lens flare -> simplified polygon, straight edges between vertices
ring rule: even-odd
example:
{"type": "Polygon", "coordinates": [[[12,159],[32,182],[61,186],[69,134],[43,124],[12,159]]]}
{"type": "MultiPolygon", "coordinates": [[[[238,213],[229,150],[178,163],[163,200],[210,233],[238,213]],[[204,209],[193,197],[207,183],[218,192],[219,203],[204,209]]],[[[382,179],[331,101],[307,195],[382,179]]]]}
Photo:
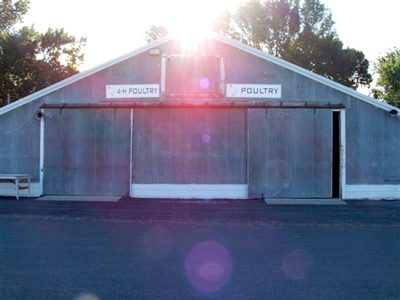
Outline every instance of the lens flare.
{"type": "Polygon", "coordinates": [[[286,276],[293,280],[303,280],[307,279],[308,275],[311,270],[312,266],[312,260],[311,256],[307,251],[303,250],[294,250],[287,254],[282,263],[284,272],[285,272],[286,276]]]}
{"type": "Polygon", "coordinates": [[[185,264],[186,275],[192,285],[198,290],[202,292],[211,293],[219,291],[226,286],[231,276],[233,265],[232,260],[228,251],[222,245],[215,241],[205,241],[196,245],[192,248],[187,256],[185,264]]]}
{"type": "Polygon", "coordinates": [[[206,77],[204,77],[200,79],[200,88],[204,90],[207,90],[210,86],[210,80],[206,77]]]}
{"type": "Polygon", "coordinates": [[[94,294],[92,293],[82,293],[78,294],[75,298],[74,296],[74,300],[99,300],[101,299],[94,294]]]}
{"type": "Polygon", "coordinates": [[[208,143],[210,140],[210,136],[208,134],[204,134],[202,137],[202,141],[206,143],[208,143]]]}

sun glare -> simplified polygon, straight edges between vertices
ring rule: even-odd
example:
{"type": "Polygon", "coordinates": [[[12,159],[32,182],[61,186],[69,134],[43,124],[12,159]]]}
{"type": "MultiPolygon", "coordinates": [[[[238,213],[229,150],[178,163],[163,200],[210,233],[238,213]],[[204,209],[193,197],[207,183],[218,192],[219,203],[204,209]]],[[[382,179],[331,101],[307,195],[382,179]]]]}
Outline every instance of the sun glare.
{"type": "Polygon", "coordinates": [[[220,13],[225,9],[229,8],[229,1],[190,1],[185,0],[181,1],[174,1],[170,11],[166,12],[168,15],[168,24],[170,29],[170,33],[180,38],[184,47],[192,47],[197,45],[212,32],[212,26],[220,13]]]}

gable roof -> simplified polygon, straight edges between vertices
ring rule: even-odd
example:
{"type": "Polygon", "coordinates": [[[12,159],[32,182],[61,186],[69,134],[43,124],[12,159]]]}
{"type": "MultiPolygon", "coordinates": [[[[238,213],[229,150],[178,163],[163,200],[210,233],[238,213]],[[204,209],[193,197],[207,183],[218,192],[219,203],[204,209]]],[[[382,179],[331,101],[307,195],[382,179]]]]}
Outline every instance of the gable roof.
{"type": "MultiPolygon", "coordinates": [[[[298,66],[279,58],[249,46],[237,41],[215,33],[211,33],[209,37],[221,42],[239,49],[299,74],[334,89],[387,111],[396,110],[400,115],[400,109],[388,104],[360,93],[354,90],[336,82],[298,66]]],[[[7,105],[0,108],[0,115],[4,114],[26,104],[51,93],[71,84],[118,63],[170,41],[176,38],[175,36],[169,35],[168,36],[161,38],[135,50],[98,66],[68,78],[7,105]]]]}

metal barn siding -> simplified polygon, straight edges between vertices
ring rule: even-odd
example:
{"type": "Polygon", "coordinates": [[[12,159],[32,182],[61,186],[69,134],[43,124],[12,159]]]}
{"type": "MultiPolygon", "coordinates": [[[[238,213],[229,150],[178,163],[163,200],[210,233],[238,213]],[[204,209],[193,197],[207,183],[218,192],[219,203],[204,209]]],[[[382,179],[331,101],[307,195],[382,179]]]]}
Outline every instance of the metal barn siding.
{"type": "Polygon", "coordinates": [[[130,110],[116,109],[47,109],[46,114],[45,159],[44,165],[45,169],[44,193],[50,195],[129,195],[130,167],[130,110]]]}
{"type": "MultiPolygon", "coordinates": [[[[177,38],[166,37],[100,66],[72,77],[0,109],[0,172],[5,173],[29,173],[34,175],[33,194],[98,195],[129,195],[137,197],[229,198],[246,197],[331,197],[334,189],[333,177],[337,175],[332,166],[340,153],[340,190],[342,198],[400,198],[400,119],[389,115],[391,110],[400,113],[399,109],[370,98],[313,73],[235,41],[217,35],[213,35],[194,51],[185,52],[177,38]],[[150,84],[153,95],[115,95],[117,87],[139,88],[150,84]],[[193,73],[194,79],[181,84],[186,75],[172,77],[174,72],[193,73]],[[44,108],[45,118],[39,121],[34,118],[35,112],[44,108]],[[340,126],[336,122],[332,110],[340,111],[340,126]],[[162,55],[149,55],[149,49],[157,48],[162,55]],[[340,151],[333,149],[333,139],[337,145],[340,137],[340,151]],[[205,87],[195,85],[206,76],[205,87]],[[276,94],[271,93],[269,88],[276,88],[276,94]]],[[[10,186],[0,181],[0,194],[4,195],[10,192],[10,186]]]]}
{"type": "Polygon", "coordinates": [[[134,111],[133,166],[133,184],[247,184],[247,134],[246,130],[247,116],[246,109],[215,109],[197,108],[163,109],[139,109],[134,111]]]}
{"type": "MultiPolygon", "coordinates": [[[[16,110],[11,111],[6,114],[0,115],[0,174],[8,174],[12,173],[25,174],[30,174],[34,175],[34,179],[31,185],[31,195],[38,195],[42,193],[40,182],[40,133],[41,121],[35,118],[35,113],[41,105],[37,101],[26,105],[16,110]]],[[[6,182],[0,182],[0,195],[15,195],[15,188],[13,184],[6,182]]],[[[25,195],[27,190],[20,191],[20,195],[25,195]]]]}
{"type": "MultiPolygon", "coordinates": [[[[124,61],[111,66],[92,75],[69,85],[59,90],[53,95],[46,97],[46,104],[53,104],[74,103],[87,104],[110,103],[109,99],[106,99],[105,95],[106,85],[115,84],[150,83],[160,83],[161,73],[161,64],[160,57],[150,57],[147,51],[124,61]]],[[[129,101],[116,99],[114,102],[121,103],[129,103],[129,101]]],[[[160,101],[155,98],[153,99],[146,99],[146,101],[160,101]]]]}
{"type": "Polygon", "coordinates": [[[325,109],[249,109],[249,196],[256,198],[263,196],[269,198],[331,198],[332,192],[332,111],[325,109]]]}
{"type": "Polygon", "coordinates": [[[34,114],[38,107],[30,108],[33,106],[37,106],[37,103],[32,104],[28,105],[19,111],[15,111],[11,112],[6,115],[1,116],[0,143],[0,173],[7,173],[7,170],[21,170],[20,173],[31,173],[39,177],[39,145],[40,121],[35,119],[34,114]]]}
{"type": "Polygon", "coordinates": [[[391,185],[396,183],[400,183],[400,122],[396,117],[392,117],[386,112],[359,101],[352,101],[351,106],[346,112],[347,119],[346,124],[347,130],[346,134],[347,140],[347,164],[347,184],[352,185],[368,184],[391,185]]]}

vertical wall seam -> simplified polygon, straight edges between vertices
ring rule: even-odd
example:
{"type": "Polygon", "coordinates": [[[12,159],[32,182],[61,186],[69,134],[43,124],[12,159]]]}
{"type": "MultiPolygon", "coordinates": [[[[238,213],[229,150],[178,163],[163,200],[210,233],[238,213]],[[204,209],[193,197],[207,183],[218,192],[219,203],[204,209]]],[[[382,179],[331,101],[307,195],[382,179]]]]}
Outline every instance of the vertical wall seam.
{"type": "Polygon", "coordinates": [[[94,169],[93,167],[94,177],[93,175],[94,180],[93,184],[94,190],[94,194],[96,194],[97,188],[96,190],[97,182],[97,173],[98,169],[97,150],[97,129],[98,131],[97,125],[98,127],[99,111],[97,110],[95,110],[95,123],[94,142],[94,169]]]}
{"type": "Polygon", "coordinates": [[[244,123],[245,123],[247,134],[246,139],[247,143],[246,148],[246,170],[247,178],[246,183],[248,188],[247,189],[247,198],[251,198],[249,197],[250,177],[250,127],[249,123],[250,117],[250,109],[246,109],[246,118],[244,123]]]}
{"type": "MultiPolygon", "coordinates": [[[[77,152],[76,150],[77,164],[78,166],[81,165],[80,157],[79,153],[80,155],[81,143],[82,136],[81,131],[81,127],[82,125],[80,121],[81,119],[79,118],[77,122],[78,127],[77,132],[77,138],[78,136],[77,145],[77,152]]],[[[76,194],[77,186],[77,182],[80,182],[80,177],[81,171],[80,173],[79,168],[76,173],[77,180],[75,181],[74,186],[74,190],[73,194],[77,195],[76,194]]]]}
{"type": "Polygon", "coordinates": [[[296,142],[294,131],[296,127],[295,124],[295,118],[290,118],[290,131],[291,135],[289,141],[289,145],[292,145],[291,153],[292,155],[292,162],[290,165],[290,171],[288,181],[289,187],[291,191],[291,192],[290,196],[293,197],[295,193],[294,194],[293,181],[295,170],[294,166],[295,156],[295,140],[296,142]]]}
{"type": "Polygon", "coordinates": [[[112,146],[111,165],[111,179],[112,185],[111,183],[112,194],[116,194],[114,192],[115,185],[114,178],[114,165],[115,147],[115,141],[116,119],[116,108],[114,108],[113,111],[113,131],[112,142],[112,146]]]}
{"type": "MultiPolygon", "coordinates": [[[[266,179],[267,187],[268,189],[269,177],[269,135],[270,131],[269,126],[270,125],[268,121],[268,109],[266,109],[265,112],[266,130],[267,131],[266,134],[266,157],[265,162],[266,160],[266,166],[263,167],[266,168],[266,179]]],[[[264,197],[268,196],[267,195],[267,193],[265,193],[264,197]]]]}
{"type": "Polygon", "coordinates": [[[297,144],[298,138],[297,140],[298,135],[297,134],[298,128],[297,124],[298,120],[298,118],[296,115],[293,117],[294,121],[294,139],[293,146],[294,144],[293,165],[292,184],[294,190],[296,191],[297,180],[296,173],[297,173],[296,171],[297,153],[296,148],[297,150],[297,144]]]}
{"type": "MultiPolygon", "coordinates": [[[[45,119],[43,116],[40,121],[40,154],[39,173],[40,191],[40,195],[43,195],[44,187],[44,158],[45,152],[44,154],[45,148],[45,119]]],[[[44,117],[44,109],[41,110],[41,111],[44,117]]]]}
{"type": "MultiPolygon", "coordinates": [[[[332,145],[331,147],[332,151],[330,151],[331,165],[331,189],[330,194],[331,192],[331,198],[333,195],[333,188],[334,190],[333,181],[333,171],[334,165],[333,167],[334,155],[334,139],[335,121],[335,116],[334,118],[335,113],[333,110],[331,114],[332,115],[332,119],[331,124],[332,128],[331,133],[331,141],[332,145]]],[[[339,159],[340,157],[340,132],[339,134],[339,159]]],[[[340,186],[340,183],[339,181],[339,185],[340,186]]],[[[339,194],[340,194],[340,192],[339,190],[339,194]]],[[[340,173],[339,175],[340,178],[340,173]]],[[[339,186],[339,188],[340,191],[340,188],[339,186]]],[[[340,170],[338,171],[340,172],[340,170]]],[[[338,180],[340,181],[340,179],[338,180]]],[[[340,128],[339,129],[340,131],[340,128]]],[[[339,163],[340,165],[340,162],[339,163]]]]}
{"type": "Polygon", "coordinates": [[[131,109],[130,112],[130,172],[129,189],[129,193],[130,197],[133,197],[132,187],[133,181],[133,109],[131,109]]]}
{"type": "Polygon", "coordinates": [[[316,130],[317,132],[316,125],[316,109],[314,109],[313,112],[313,125],[314,129],[313,142],[313,154],[314,152],[313,159],[313,194],[315,197],[318,193],[316,191],[316,147],[317,139],[316,130]]]}
{"type": "Polygon", "coordinates": [[[60,182],[59,189],[58,193],[60,194],[64,193],[61,191],[64,191],[64,185],[63,174],[64,176],[63,169],[63,163],[64,157],[62,149],[63,149],[63,141],[64,137],[63,130],[63,118],[62,109],[60,109],[59,112],[60,131],[59,133],[60,143],[59,141],[60,147],[60,156],[59,158],[60,166],[59,170],[60,174],[60,182]]]}

